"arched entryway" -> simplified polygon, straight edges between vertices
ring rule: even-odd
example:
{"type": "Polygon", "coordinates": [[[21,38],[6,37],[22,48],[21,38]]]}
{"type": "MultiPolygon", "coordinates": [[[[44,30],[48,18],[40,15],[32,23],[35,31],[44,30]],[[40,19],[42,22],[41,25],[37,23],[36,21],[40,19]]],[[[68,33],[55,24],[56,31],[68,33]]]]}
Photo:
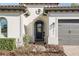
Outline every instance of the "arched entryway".
{"type": "Polygon", "coordinates": [[[35,36],[35,40],[36,42],[43,41],[44,41],[44,33],[45,35],[44,30],[44,22],[40,20],[37,20],[34,25],[35,31],[34,29],[35,36]]]}

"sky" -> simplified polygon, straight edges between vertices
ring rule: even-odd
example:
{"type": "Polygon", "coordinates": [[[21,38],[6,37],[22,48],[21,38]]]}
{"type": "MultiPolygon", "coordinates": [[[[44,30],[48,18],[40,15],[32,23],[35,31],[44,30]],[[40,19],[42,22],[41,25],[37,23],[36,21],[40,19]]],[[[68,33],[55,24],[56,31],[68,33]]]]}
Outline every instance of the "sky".
{"type": "Polygon", "coordinates": [[[16,5],[20,3],[18,3],[0,3],[0,5],[16,5]]]}
{"type": "Polygon", "coordinates": [[[71,3],[60,3],[59,6],[71,6],[71,3]]]}
{"type": "Polygon", "coordinates": [[[79,0],[0,0],[0,3],[79,3],[79,0]]]}
{"type": "MultiPolygon", "coordinates": [[[[71,3],[60,3],[59,6],[71,6],[71,3]]],[[[17,4],[19,3],[0,3],[0,5],[12,5],[17,4]]]]}
{"type": "Polygon", "coordinates": [[[0,3],[19,3],[23,0],[0,0],[0,3]]]}

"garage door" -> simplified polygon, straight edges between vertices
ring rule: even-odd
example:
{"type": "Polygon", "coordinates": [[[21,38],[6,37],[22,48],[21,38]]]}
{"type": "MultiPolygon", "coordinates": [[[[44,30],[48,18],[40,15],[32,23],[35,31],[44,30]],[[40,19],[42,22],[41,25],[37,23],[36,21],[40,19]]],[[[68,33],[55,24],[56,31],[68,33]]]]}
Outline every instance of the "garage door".
{"type": "Polygon", "coordinates": [[[79,19],[59,19],[58,22],[58,32],[59,44],[68,45],[79,45],[79,19]]]}

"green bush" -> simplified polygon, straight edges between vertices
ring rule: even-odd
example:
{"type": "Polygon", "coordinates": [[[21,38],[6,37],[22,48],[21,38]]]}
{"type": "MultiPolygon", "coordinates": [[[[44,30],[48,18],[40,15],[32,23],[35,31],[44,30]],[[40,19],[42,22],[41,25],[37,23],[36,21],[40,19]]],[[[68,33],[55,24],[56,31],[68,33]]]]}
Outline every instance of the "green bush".
{"type": "Polygon", "coordinates": [[[25,34],[23,38],[24,44],[28,44],[30,42],[31,38],[30,36],[26,34],[26,36],[25,34]]]}
{"type": "Polygon", "coordinates": [[[0,38],[0,50],[12,50],[16,48],[16,39],[14,38],[0,38]]]}

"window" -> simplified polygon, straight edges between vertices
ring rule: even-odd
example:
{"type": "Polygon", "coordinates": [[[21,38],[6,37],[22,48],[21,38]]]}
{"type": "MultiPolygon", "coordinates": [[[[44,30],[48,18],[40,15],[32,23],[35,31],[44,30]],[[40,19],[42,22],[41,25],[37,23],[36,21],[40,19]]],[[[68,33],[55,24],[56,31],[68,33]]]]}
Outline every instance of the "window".
{"type": "Polygon", "coordinates": [[[0,37],[7,37],[7,20],[5,18],[1,17],[0,20],[0,37]]]}
{"type": "Polygon", "coordinates": [[[42,25],[41,24],[37,24],[37,31],[39,32],[43,31],[41,29],[42,25]]]}

